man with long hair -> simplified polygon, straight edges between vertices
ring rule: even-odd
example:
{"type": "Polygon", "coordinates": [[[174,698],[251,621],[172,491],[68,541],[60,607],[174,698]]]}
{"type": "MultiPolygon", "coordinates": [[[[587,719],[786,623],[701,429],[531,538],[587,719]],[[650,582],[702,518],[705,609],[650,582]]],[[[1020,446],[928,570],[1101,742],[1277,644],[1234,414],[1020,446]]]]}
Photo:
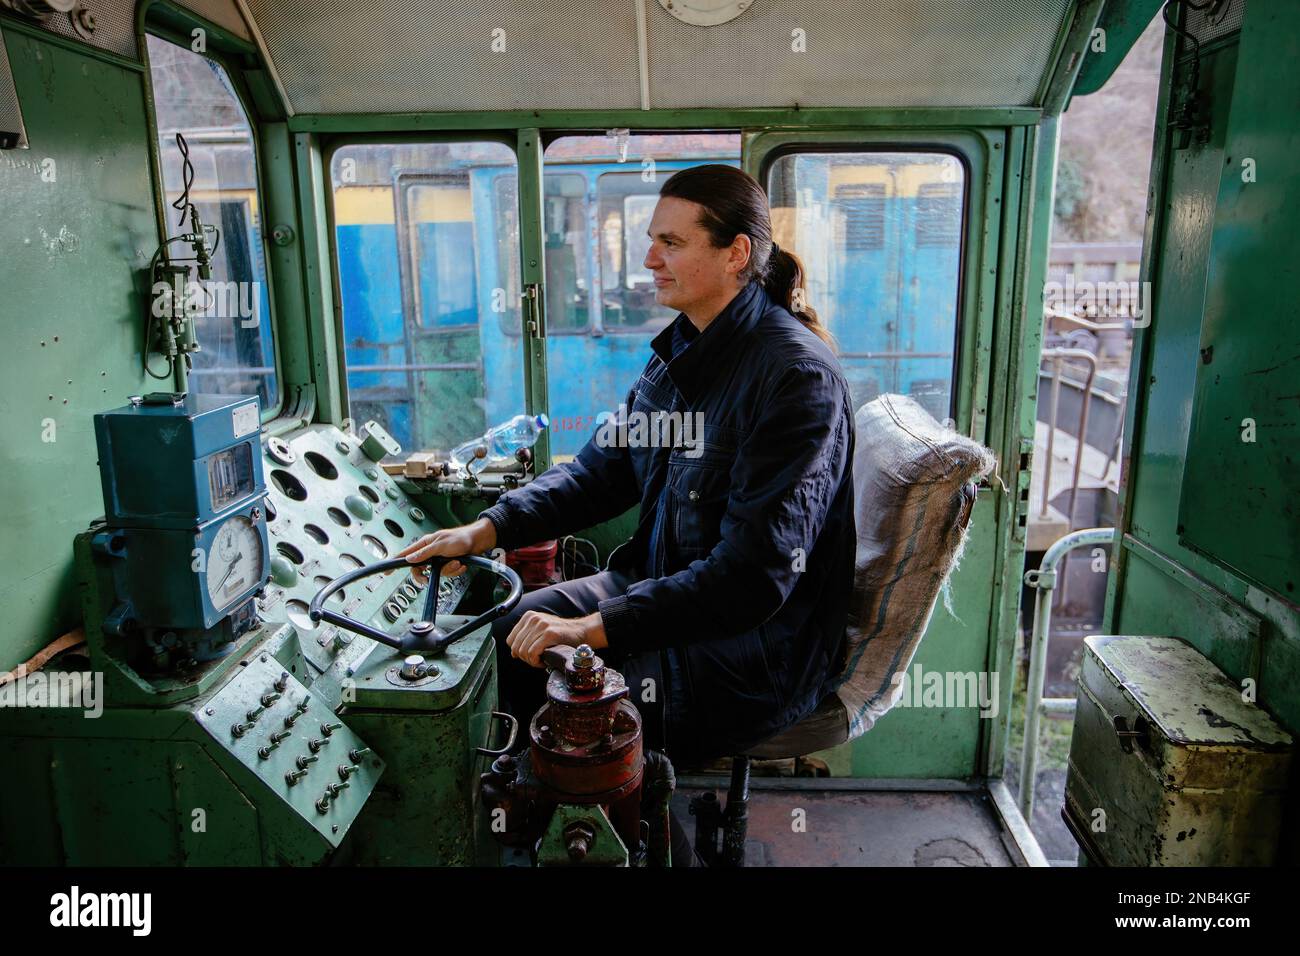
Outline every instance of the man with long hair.
{"type": "MultiPolygon", "coordinates": [[[[827,331],[805,299],[801,260],[774,243],[768,199],[755,179],[728,165],[702,165],[677,172],[664,185],[649,227],[650,247],[643,264],[654,276],[656,302],[680,313],[652,342],[652,354],[619,415],[694,423],[671,442],[651,441],[658,429],[620,427],[598,431],[577,456],[504,495],[470,525],[435,532],[405,550],[411,561],[514,548],[591,527],[641,505],[634,537],[613,551],[605,571],[532,592],[494,626],[501,697],[524,722],[545,699],[540,656],[548,646],[588,644],[623,674],[644,722],[645,744],[685,761],[737,754],[791,726],[815,709],[841,668],[855,551],[851,466],[854,434],[850,394],[827,331]]],[[[460,574],[464,566],[452,563],[443,573],[460,574]]]]}

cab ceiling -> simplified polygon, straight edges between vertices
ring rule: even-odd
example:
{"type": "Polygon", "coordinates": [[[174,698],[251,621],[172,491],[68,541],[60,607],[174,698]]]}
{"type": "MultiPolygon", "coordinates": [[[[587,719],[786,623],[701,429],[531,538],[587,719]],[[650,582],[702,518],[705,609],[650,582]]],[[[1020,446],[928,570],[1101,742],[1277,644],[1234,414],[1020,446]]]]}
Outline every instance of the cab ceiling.
{"type": "MultiPolygon", "coordinates": [[[[562,0],[524,3],[517,0],[457,0],[448,4],[417,0],[375,0],[371,2],[286,3],[281,0],[182,0],[185,5],[223,25],[242,21],[268,57],[293,114],[332,114],[552,109],[819,107],[1005,107],[1038,105],[1074,0],[755,0],[732,21],[716,26],[695,26],[676,19],[656,0],[562,0]],[[638,26],[638,4],[644,9],[644,25],[638,26]]],[[[684,0],[713,6],[719,0],[684,0]]]]}

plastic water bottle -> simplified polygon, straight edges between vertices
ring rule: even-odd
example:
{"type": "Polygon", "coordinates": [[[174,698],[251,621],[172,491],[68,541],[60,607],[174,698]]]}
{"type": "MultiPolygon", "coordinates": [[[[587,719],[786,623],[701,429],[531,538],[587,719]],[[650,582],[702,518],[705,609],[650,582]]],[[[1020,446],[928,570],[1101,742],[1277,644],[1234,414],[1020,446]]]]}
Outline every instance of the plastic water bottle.
{"type": "Polygon", "coordinates": [[[451,451],[452,466],[457,470],[464,468],[471,474],[478,474],[490,464],[508,465],[515,460],[515,453],[518,449],[532,447],[543,430],[549,426],[549,419],[544,413],[534,416],[520,414],[503,423],[491,428],[481,437],[469,440],[451,451]]]}
{"type": "Polygon", "coordinates": [[[487,464],[487,449],[481,437],[463,443],[452,450],[450,454],[450,464],[455,472],[467,471],[471,474],[478,474],[487,464]]]}

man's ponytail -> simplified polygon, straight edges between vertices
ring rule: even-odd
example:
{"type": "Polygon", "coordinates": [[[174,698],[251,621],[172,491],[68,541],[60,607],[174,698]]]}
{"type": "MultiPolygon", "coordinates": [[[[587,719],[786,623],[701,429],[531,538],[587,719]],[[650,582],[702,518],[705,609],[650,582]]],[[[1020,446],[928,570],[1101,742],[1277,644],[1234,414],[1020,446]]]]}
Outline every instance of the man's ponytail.
{"type": "Polygon", "coordinates": [[[782,305],[834,350],[837,345],[832,335],[807,300],[804,282],[805,273],[801,259],[795,254],[780,247],[773,241],[764,269],[762,283],[770,298],[782,305]]]}

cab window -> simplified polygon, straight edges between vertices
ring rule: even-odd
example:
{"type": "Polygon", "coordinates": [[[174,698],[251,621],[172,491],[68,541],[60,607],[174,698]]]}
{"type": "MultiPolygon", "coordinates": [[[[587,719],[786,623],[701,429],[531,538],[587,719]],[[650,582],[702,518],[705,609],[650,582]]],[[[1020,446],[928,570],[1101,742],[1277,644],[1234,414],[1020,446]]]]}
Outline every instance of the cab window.
{"type": "Polygon", "coordinates": [[[662,186],[678,169],[713,162],[739,166],[741,140],[737,133],[705,131],[631,133],[611,134],[563,134],[548,143],[544,153],[544,189],[546,248],[547,365],[551,454],[557,461],[576,454],[592,436],[602,413],[616,409],[650,356],[650,339],[674,318],[677,312],[656,304],[652,275],[642,266],[650,245],[648,229],[662,186]]]}
{"type": "Polygon", "coordinates": [[[806,267],[806,297],[837,339],[841,361],[857,407],[885,392],[911,395],[940,421],[952,415],[955,367],[965,172],[958,157],[940,153],[819,150],[781,154],[769,167],[768,184],[776,242],[798,254],[806,267]]]}
{"type": "Polygon", "coordinates": [[[218,232],[212,244],[212,278],[201,283],[205,293],[194,318],[199,351],[193,354],[188,386],[195,393],[258,394],[264,413],[275,409],[278,399],[274,336],[267,281],[254,139],[248,117],[225,69],[215,61],[150,34],[147,44],[169,236],[188,231],[180,222],[182,197],[188,196],[205,224],[215,226],[218,232]]]}
{"type": "Polygon", "coordinates": [[[501,142],[459,142],[344,145],[331,156],[335,262],[341,308],[350,417],[359,422],[375,419],[405,448],[445,451],[524,409],[522,351],[506,330],[520,328],[519,234],[516,196],[517,166],[513,149],[501,142]]]}

